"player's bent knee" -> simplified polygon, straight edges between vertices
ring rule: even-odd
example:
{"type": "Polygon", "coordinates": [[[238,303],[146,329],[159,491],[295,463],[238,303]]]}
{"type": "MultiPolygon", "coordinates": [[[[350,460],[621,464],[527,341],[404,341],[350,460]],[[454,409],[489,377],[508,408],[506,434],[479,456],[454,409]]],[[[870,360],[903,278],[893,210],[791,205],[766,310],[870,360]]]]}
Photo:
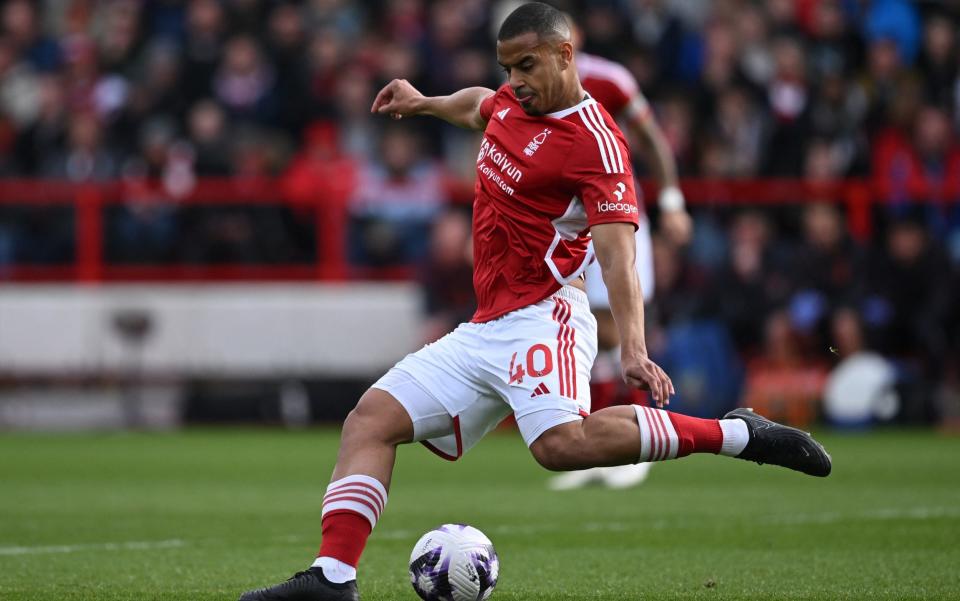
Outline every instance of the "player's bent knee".
{"type": "Polygon", "coordinates": [[[361,398],[357,405],[348,415],[344,423],[342,435],[343,440],[370,439],[389,444],[400,444],[413,440],[413,424],[406,410],[391,394],[371,387],[361,398]]]}
{"type": "Polygon", "coordinates": [[[582,435],[580,423],[569,423],[549,429],[545,432],[530,446],[530,450],[537,462],[543,467],[551,471],[567,471],[581,469],[584,465],[581,449],[582,435]]]}

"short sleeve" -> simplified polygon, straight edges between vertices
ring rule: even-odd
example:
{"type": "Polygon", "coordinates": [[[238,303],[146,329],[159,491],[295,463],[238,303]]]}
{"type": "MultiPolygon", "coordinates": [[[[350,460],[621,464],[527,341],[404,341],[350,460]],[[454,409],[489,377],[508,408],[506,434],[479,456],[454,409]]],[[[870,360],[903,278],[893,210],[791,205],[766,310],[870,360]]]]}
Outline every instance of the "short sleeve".
{"type": "Polygon", "coordinates": [[[587,214],[587,221],[590,226],[606,223],[626,222],[637,226],[639,222],[639,210],[633,177],[632,173],[615,173],[595,172],[580,179],[578,188],[579,196],[587,214]]]}
{"type": "Polygon", "coordinates": [[[580,138],[572,150],[567,163],[567,174],[573,178],[573,188],[583,204],[589,225],[619,222],[638,224],[640,212],[628,149],[622,135],[607,114],[594,105],[592,110],[584,111],[588,120],[580,138]]]}
{"type": "Polygon", "coordinates": [[[489,96],[482,101],[480,105],[480,114],[484,121],[489,121],[493,113],[493,110],[497,95],[498,94],[494,94],[489,96]]]}
{"type": "Polygon", "coordinates": [[[480,105],[480,115],[484,121],[489,121],[493,114],[495,105],[507,86],[505,85],[500,87],[496,92],[483,100],[480,105]]]}

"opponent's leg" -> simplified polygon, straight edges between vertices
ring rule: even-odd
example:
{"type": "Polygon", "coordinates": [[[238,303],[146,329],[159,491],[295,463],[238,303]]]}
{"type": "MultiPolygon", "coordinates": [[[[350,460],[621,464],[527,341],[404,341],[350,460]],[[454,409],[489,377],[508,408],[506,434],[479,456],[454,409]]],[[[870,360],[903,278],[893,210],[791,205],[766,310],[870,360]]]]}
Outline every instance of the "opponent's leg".
{"type": "Polygon", "coordinates": [[[552,470],[569,470],[590,467],[672,459],[698,452],[718,454],[782,466],[816,476],[827,476],[831,469],[831,459],[822,446],[807,433],[770,421],[746,409],[733,410],[722,420],[701,419],[639,405],[608,408],[576,421],[558,419],[558,424],[544,431],[529,447],[540,464],[552,470]]]}
{"type": "Polygon", "coordinates": [[[275,586],[248,592],[241,596],[240,601],[356,601],[360,598],[356,585],[356,567],[368,539],[385,506],[398,445],[413,440],[414,432],[412,421],[404,407],[388,392],[372,387],[364,395],[344,423],[337,463],[323,502],[321,547],[317,559],[310,568],[275,586]]]}

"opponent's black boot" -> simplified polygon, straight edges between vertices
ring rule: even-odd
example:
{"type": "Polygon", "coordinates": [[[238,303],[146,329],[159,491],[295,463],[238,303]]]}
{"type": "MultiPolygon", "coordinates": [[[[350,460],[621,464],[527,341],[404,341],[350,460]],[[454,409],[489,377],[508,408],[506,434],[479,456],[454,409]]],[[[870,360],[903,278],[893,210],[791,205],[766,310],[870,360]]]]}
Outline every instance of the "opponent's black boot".
{"type": "Polygon", "coordinates": [[[724,419],[739,418],[746,423],[749,433],[749,442],[737,458],[753,461],[759,464],[770,464],[786,467],[813,476],[824,477],[830,475],[832,464],[831,458],[822,445],[813,439],[811,435],[803,431],[774,422],[755,413],[751,409],[740,408],[725,414],[724,419]]]}
{"type": "Polygon", "coordinates": [[[245,592],[238,601],[359,601],[360,597],[355,580],[340,584],[332,583],[328,581],[319,567],[313,567],[307,570],[299,572],[285,582],[266,588],[245,592]]]}

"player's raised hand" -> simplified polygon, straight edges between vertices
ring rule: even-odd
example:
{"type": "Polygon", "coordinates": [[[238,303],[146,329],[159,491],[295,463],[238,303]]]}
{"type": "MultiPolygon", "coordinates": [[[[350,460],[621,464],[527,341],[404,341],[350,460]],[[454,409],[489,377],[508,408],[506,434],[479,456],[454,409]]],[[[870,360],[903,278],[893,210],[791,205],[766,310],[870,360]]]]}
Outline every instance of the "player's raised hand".
{"type": "Polygon", "coordinates": [[[676,393],[671,380],[664,370],[646,356],[623,356],[621,360],[623,378],[628,385],[650,391],[653,398],[659,408],[669,404],[669,396],[676,393]]]}
{"type": "Polygon", "coordinates": [[[425,97],[405,79],[394,79],[383,88],[377,95],[371,108],[371,113],[388,114],[395,119],[416,114],[419,108],[419,101],[425,97]]]}

